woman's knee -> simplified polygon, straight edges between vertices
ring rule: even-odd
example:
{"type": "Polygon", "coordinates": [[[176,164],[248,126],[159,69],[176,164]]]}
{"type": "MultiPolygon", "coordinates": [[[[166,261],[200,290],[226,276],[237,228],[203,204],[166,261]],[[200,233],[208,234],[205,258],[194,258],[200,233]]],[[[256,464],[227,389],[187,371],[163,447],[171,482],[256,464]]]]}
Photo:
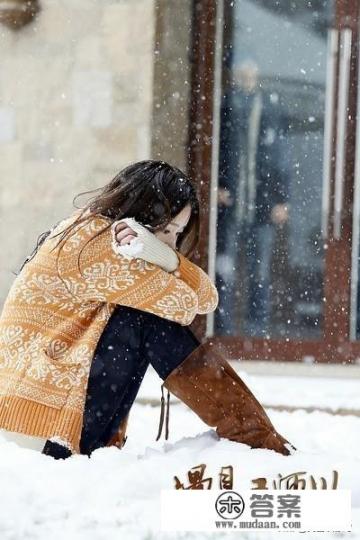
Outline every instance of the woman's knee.
{"type": "Polygon", "coordinates": [[[152,319],[150,324],[146,326],[146,331],[144,337],[143,350],[148,360],[159,375],[163,379],[189,355],[193,350],[199,346],[200,342],[188,326],[184,326],[178,323],[158,317],[152,319]]]}
{"type": "MultiPolygon", "coordinates": [[[[193,351],[200,343],[200,342],[188,326],[184,326],[175,321],[163,318],[152,313],[119,305],[113,316],[113,326],[119,327],[120,323],[127,323],[140,329],[140,332],[136,334],[136,342],[140,336],[140,348],[139,352],[153,367],[163,379],[193,351]]],[[[124,332],[124,338],[130,334],[128,332],[124,332]]]]}

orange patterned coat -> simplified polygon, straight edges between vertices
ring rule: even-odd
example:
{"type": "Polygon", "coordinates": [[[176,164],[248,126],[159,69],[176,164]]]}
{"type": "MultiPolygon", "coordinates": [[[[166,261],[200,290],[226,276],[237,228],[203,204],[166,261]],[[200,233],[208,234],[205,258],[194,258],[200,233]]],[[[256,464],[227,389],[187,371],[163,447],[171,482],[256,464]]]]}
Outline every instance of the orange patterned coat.
{"type": "MultiPolygon", "coordinates": [[[[218,292],[211,280],[203,270],[177,251],[181,263],[176,273],[169,273],[158,266],[137,258],[129,260],[118,252],[114,229],[116,222],[108,229],[95,238],[91,238],[111,223],[111,219],[98,215],[89,217],[86,222],[75,226],[75,232],[68,237],[62,249],[51,250],[60,238],[52,237],[77,217],[76,211],[54,228],[34,257],[24,267],[11,286],[0,317],[0,428],[43,438],[59,437],[75,453],[80,453],[79,447],[87,385],[93,355],[98,341],[116,305],[130,306],[188,326],[197,314],[204,314],[215,310],[218,304],[218,292]],[[77,258],[84,245],[78,264],[77,258]]],[[[122,425],[126,431],[127,417],[122,425]]]]}

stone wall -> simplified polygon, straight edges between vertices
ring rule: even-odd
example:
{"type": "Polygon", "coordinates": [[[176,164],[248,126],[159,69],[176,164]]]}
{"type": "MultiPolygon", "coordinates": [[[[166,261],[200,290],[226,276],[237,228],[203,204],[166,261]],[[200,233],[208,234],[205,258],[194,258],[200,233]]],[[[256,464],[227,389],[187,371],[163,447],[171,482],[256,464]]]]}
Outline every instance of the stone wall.
{"type": "MultiPolygon", "coordinates": [[[[33,249],[39,235],[72,210],[72,200],[78,193],[104,186],[121,168],[130,162],[151,157],[155,15],[154,0],[41,0],[41,12],[33,23],[16,32],[0,25],[0,233],[1,251],[0,274],[0,307],[23,260],[33,249]]],[[[80,197],[75,204],[81,205],[88,198],[80,197]]]]}
{"type": "Polygon", "coordinates": [[[171,163],[186,171],[188,159],[187,152],[188,146],[189,115],[191,80],[191,22],[192,0],[155,0],[156,19],[154,59],[154,88],[153,111],[152,140],[152,155],[158,159],[162,159],[171,163]]]}

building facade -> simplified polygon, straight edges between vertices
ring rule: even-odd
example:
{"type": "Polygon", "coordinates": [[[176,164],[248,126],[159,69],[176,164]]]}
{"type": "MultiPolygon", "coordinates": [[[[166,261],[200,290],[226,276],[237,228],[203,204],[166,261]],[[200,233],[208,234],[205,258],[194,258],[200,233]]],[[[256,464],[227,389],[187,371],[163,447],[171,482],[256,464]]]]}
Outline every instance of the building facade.
{"type": "Polygon", "coordinates": [[[164,159],[186,170],[197,185],[201,199],[202,225],[199,248],[193,260],[207,270],[218,286],[220,302],[216,313],[196,318],[193,330],[225,347],[230,358],[357,363],[360,359],[358,301],[359,218],[358,83],[358,1],[340,0],[289,3],[281,0],[122,0],[109,2],[77,0],[39,0],[29,20],[10,19],[9,8],[29,2],[0,0],[1,34],[0,102],[1,238],[3,249],[0,296],[3,301],[15,271],[34,245],[37,236],[70,210],[76,194],[104,186],[127,162],[149,158],[164,159]]]}

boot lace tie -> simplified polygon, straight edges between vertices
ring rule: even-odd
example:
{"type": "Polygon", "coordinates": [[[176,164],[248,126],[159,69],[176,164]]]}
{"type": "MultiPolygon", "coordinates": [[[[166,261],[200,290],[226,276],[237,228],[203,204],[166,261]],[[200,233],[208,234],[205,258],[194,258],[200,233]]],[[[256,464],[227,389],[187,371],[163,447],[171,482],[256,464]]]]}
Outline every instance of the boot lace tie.
{"type": "MultiPolygon", "coordinates": [[[[165,402],[163,388],[163,383],[161,386],[161,405],[160,416],[158,432],[156,439],[156,442],[160,438],[162,431],[164,420],[165,406],[165,402]]],[[[168,389],[167,390],[167,402],[166,406],[165,427],[165,437],[166,441],[168,439],[169,431],[169,419],[170,397],[170,393],[168,389]]]]}

